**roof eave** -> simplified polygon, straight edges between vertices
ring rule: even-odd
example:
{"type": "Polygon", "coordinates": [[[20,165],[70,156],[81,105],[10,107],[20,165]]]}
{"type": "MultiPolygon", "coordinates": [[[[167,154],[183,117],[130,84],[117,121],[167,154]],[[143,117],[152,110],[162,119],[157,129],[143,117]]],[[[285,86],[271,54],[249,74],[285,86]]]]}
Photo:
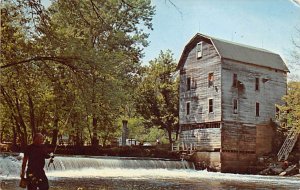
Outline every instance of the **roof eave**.
{"type": "Polygon", "coordinates": [[[287,69],[289,68],[283,69],[282,69],[270,67],[265,66],[256,64],[254,63],[243,62],[238,60],[228,58],[222,57],[222,60],[226,60],[240,62],[240,63],[254,65],[260,67],[267,68],[271,69],[278,70],[285,72],[291,72],[287,69]]]}

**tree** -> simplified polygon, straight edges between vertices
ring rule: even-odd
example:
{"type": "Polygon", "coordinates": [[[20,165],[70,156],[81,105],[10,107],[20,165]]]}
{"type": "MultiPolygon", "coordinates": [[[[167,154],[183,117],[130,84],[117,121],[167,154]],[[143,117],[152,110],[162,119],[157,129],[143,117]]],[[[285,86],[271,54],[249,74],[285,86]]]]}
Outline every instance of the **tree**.
{"type": "Polygon", "coordinates": [[[286,103],[286,105],[280,106],[279,107],[281,113],[280,114],[280,121],[282,121],[284,123],[283,128],[290,129],[288,128],[294,127],[300,130],[300,82],[294,81],[292,81],[288,83],[288,88],[287,95],[284,96],[283,99],[286,103]]]}
{"type": "Polygon", "coordinates": [[[34,134],[37,130],[53,136],[52,143],[56,144],[57,130],[83,138],[86,128],[93,143],[97,144],[99,134],[105,139],[114,131],[114,126],[119,115],[120,109],[126,101],[130,99],[126,87],[132,84],[139,66],[139,60],[142,55],[142,48],[146,46],[148,34],[144,32],[145,27],[152,29],[151,21],[154,11],[149,0],[118,1],[110,0],[82,0],[54,1],[49,10],[45,10],[39,0],[9,0],[1,5],[1,32],[2,36],[1,51],[1,103],[1,118],[7,118],[0,123],[9,124],[11,133],[17,138],[21,140],[22,145],[27,144],[27,132],[34,134]]]}
{"type": "Polygon", "coordinates": [[[170,51],[165,52],[161,52],[157,58],[151,61],[150,60],[150,65],[145,67],[145,71],[142,77],[142,81],[139,85],[137,89],[136,105],[137,111],[148,122],[148,126],[158,126],[162,129],[166,130],[168,134],[169,142],[172,143],[172,132],[174,131],[178,132],[178,81],[174,78],[174,74],[176,71],[176,64],[174,60],[170,51]]]}
{"type": "Polygon", "coordinates": [[[130,1],[130,3],[123,1],[86,1],[57,1],[50,9],[52,21],[51,26],[51,33],[55,35],[49,41],[53,47],[59,48],[61,54],[68,55],[68,57],[76,57],[80,56],[76,62],[76,67],[85,72],[80,83],[81,95],[85,100],[83,101],[87,115],[92,125],[89,129],[92,144],[98,144],[98,135],[102,129],[106,133],[101,133],[103,138],[106,139],[108,135],[109,129],[113,129],[114,123],[119,114],[119,110],[123,103],[126,92],[126,87],[131,83],[131,79],[135,72],[141,53],[141,45],[146,45],[146,41],[147,35],[137,26],[142,23],[147,27],[151,28],[151,19],[153,11],[149,1],[142,0],[130,1]],[[67,47],[73,47],[72,49],[67,47]]]}

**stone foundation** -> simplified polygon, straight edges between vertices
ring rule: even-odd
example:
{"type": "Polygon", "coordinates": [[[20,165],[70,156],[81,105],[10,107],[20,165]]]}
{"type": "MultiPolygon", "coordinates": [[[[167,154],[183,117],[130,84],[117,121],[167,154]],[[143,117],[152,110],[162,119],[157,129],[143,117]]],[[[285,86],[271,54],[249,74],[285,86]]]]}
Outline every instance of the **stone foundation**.
{"type": "Polygon", "coordinates": [[[216,171],[221,171],[221,167],[220,152],[195,152],[190,160],[194,162],[196,169],[202,170],[200,169],[206,169],[216,171]]]}

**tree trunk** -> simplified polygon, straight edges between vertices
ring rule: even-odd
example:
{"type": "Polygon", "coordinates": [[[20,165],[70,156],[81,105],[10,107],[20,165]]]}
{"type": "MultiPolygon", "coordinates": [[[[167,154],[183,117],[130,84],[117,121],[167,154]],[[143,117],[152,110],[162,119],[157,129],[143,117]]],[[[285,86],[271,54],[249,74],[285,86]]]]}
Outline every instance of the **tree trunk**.
{"type": "Polygon", "coordinates": [[[176,124],[176,141],[177,141],[179,136],[180,130],[179,124],[176,124]]]}
{"type": "Polygon", "coordinates": [[[92,139],[92,133],[90,127],[89,119],[88,118],[88,114],[86,117],[86,122],[89,134],[90,140],[91,143],[92,141],[93,137],[92,139]]]}
{"type": "MultiPolygon", "coordinates": [[[[12,145],[12,151],[19,151],[20,150],[18,145],[17,144],[17,135],[16,130],[14,124],[12,127],[13,134],[12,145]]],[[[11,118],[12,120],[12,124],[14,119],[12,118],[11,118]]]]}
{"type": "Polygon", "coordinates": [[[52,140],[51,145],[56,146],[58,137],[58,120],[59,122],[58,116],[55,116],[54,123],[54,127],[52,136],[52,140]]]}
{"type": "Polygon", "coordinates": [[[93,135],[92,142],[92,146],[98,146],[99,145],[99,141],[97,135],[97,118],[93,117],[93,135]]]}
{"type": "Polygon", "coordinates": [[[15,127],[14,126],[12,127],[13,133],[13,139],[12,143],[13,147],[16,147],[17,145],[17,135],[15,127]]]}
{"type": "MultiPolygon", "coordinates": [[[[19,143],[20,141],[20,145],[23,149],[27,144],[27,142],[25,142],[25,139],[24,134],[21,130],[21,128],[17,117],[14,117],[15,119],[16,131],[15,129],[16,137],[18,137],[19,143]]],[[[16,143],[17,145],[17,142],[16,143]]]]}
{"type": "Polygon", "coordinates": [[[75,144],[75,146],[80,146],[81,145],[80,138],[80,131],[78,127],[75,127],[75,124],[72,120],[71,123],[73,129],[76,128],[75,144]]]}
{"type": "Polygon", "coordinates": [[[166,127],[168,133],[169,143],[172,144],[173,143],[172,136],[172,128],[166,127]]]}
{"type": "MultiPolygon", "coordinates": [[[[26,127],[21,115],[18,98],[17,93],[15,88],[14,90],[15,98],[16,102],[14,102],[13,97],[9,95],[9,93],[5,90],[3,86],[0,85],[1,92],[3,95],[5,101],[9,107],[12,112],[11,119],[13,124],[15,122],[17,130],[15,130],[16,134],[16,138],[19,137],[19,140],[21,144],[21,147],[25,147],[27,144],[27,136],[26,127]],[[21,131],[20,124],[21,124],[24,130],[24,132],[21,131]],[[19,116],[19,117],[17,116],[18,114],[19,116]],[[16,110],[17,108],[17,112],[16,110]]],[[[17,145],[17,142],[16,143],[17,145]]]]}
{"type": "Polygon", "coordinates": [[[102,136],[102,141],[104,148],[106,145],[106,143],[109,136],[109,132],[107,129],[106,133],[102,136]]]}
{"type": "Polygon", "coordinates": [[[23,119],[21,108],[21,107],[18,97],[16,90],[14,88],[15,92],[15,96],[16,94],[15,100],[15,104],[17,109],[18,117],[17,125],[19,126],[19,130],[21,133],[22,134],[21,145],[22,148],[26,146],[27,146],[28,142],[27,141],[28,136],[27,133],[27,128],[25,123],[23,119]],[[20,128],[24,129],[23,130],[22,133],[20,128]]]}
{"type": "Polygon", "coordinates": [[[27,93],[28,99],[29,110],[30,118],[30,124],[32,136],[33,139],[35,132],[36,134],[35,121],[34,106],[32,99],[32,98],[29,92],[27,93]]]}
{"type": "Polygon", "coordinates": [[[3,133],[4,129],[2,127],[0,137],[0,143],[3,143],[3,133]]]}

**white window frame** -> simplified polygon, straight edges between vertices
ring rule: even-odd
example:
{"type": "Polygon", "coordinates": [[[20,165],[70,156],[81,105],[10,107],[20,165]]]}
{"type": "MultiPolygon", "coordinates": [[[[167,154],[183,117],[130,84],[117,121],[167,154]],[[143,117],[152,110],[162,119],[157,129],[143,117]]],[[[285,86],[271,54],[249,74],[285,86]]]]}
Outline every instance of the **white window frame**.
{"type": "Polygon", "coordinates": [[[196,58],[199,59],[202,57],[203,51],[203,44],[204,43],[200,42],[198,44],[197,42],[196,51],[196,58]]]}

